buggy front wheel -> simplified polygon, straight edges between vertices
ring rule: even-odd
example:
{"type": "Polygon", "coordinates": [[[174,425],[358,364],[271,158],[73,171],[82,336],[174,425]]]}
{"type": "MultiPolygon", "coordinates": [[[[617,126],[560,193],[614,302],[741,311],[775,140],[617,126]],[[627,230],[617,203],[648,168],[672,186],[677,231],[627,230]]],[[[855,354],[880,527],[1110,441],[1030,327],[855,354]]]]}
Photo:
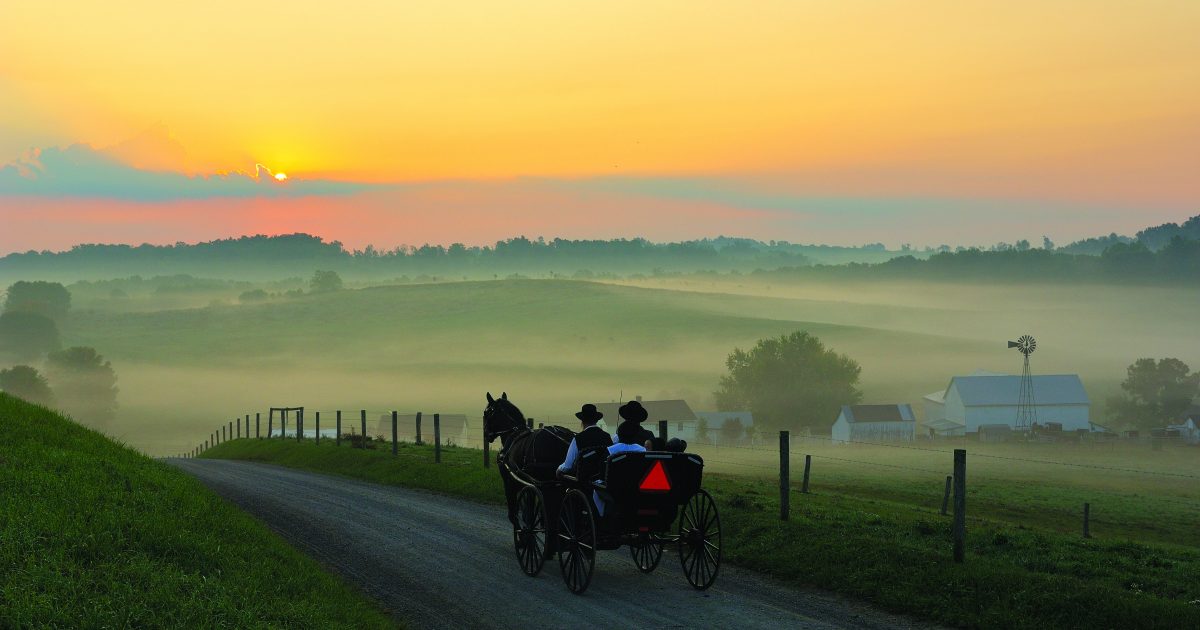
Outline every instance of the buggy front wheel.
{"type": "Polygon", "coordinates": [[[547,523],[545,503],[542,492],[534,486],[527,486],[518,491],[517,500],[516,521],[514,525],[514,544],[518,560],[524,573],[531,577],[538,575],[545,564],[547,523]]]}
{"type": "Polygon", "coordinates": [[[577,594],[583,593],[590,583],[595,563],[596,536],[595,522],[590,498],[576,488],[565,493],[559,513],[557,549],[559,553],[559,563],[564,581],[571,592],[577,594]]]}
{"type": "Polygon", "coordinates": [[[686,578],[693,587],[699,590],[704,590],[710,587],[716,579],[721,559],[721,538],[719,517],[715,502],[705,490],[698,490],[683,507],[679,523],[679,541],[678,546],[680,559],[686,578]]]}

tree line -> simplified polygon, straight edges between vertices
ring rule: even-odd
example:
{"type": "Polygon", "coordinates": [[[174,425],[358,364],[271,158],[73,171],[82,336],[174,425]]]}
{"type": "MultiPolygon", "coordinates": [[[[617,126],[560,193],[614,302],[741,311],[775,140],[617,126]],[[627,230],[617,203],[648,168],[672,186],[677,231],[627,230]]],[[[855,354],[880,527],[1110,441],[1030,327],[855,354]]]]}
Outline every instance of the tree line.
{"type": "Polygon", "coordinates": [[[8,366],[0,370],[0,390],[33,403],[59,409],[77,418],[102,427],[113,419],[117,408],[117,377],[112,365],[91,346],[62,347],[59,325],[67,317],[71,302],[70,292],[59,283],[41,281],[29,282],[21,281],[10,286],[6,292],[3,311],[0,315],[0,366],[8,366]]]}

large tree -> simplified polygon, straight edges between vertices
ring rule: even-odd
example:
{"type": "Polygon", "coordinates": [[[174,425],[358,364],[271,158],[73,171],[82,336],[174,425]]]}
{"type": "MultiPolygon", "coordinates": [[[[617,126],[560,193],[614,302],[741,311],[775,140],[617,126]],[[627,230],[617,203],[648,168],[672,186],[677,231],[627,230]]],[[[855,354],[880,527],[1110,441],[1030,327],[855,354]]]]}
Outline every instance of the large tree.
{"type": "Polygon", "coordinates": [[[309,282],[311,291],[315,293],[337,291],[343,289],[343,282],[339,274],[334,271],[322,270],[317,270],[309,282]]]}
{"type": "Polygon", "coordinates": [[[61,283],[41,281],[18,281],[9,287],[6,294],[4,310],[8,312],[20,311],[37,313],[58,321],[62,320],[66,316],[72,299],[69,292],[61,283]]]}
{"type": "Polygon", "coordinates": [[[761,340],[749,351],[734,349],[725,362],[730,373],[721,377],[719,389],[714,393],[718,408],[724,411],[750,410],[753,414],[755,425],[786,429],[804,426],[821,431],[827,430],[836,419],[840,406],[859,402],[863,396],[857,386],[861,369],[855,361],[824,346],[819,339],[803,330],[789,335],[761,340]]]}
{"type": "Polygon", "coordinates": [[[72,347],[49,355],[47,362],[47,376],[56,394],[60,408],[78,420],[85,420],[96,425],[104,425],[114,418],[117,407],[117,377],[110,363],[92,347],[72,347]]]}
{"type": "Polygon", "coordinates": [[[18,365],[8,369],[0,370],[0,390],[11,395],[35,404],[49,406],[54,403],[54,398],[46,379],[34,368],[26,365],[18,365]]]}
{"type": "Polygon", "coordinates": [[[49,352],[55,351],[61,348],[59,330],[53,319],[39,313],[22,311],[10,311],[0,314],[0,357],[14,359],[18,361],[26,361],[39,358],[49,352]]]}
{"type": "Polygon", "coordinates": [[[1133,427],[1145,429],[1160,427],[1177,420],[1190,405],[1200,391],[1200,372],[1192,373],[1188,365],[1175,358],[1166,358],[1156,361],[1151,358],[1141,358],[1127,368],[1127,378],[1120,384],[1124,394],[1109,399],[1109,413],[1117,422],[1133,427]]]}

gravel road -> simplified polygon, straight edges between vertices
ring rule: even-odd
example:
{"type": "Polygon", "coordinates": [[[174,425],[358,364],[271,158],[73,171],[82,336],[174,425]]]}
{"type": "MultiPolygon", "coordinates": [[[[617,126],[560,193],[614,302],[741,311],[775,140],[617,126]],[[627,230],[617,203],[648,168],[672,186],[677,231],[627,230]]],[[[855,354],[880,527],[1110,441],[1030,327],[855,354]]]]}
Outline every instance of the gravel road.
{"type": "Polygon", "coordinates": [[[513,552],[511,528],[501,508],[410,489],[391,487],[257,463],[198,459],[173,459],[167,461],[193,475],[222,496],[258,518],[279,535],[373,597],[396,618],[415,628],[577,628],[581,627],[832,628],[908,628],[928,626],[874,610],[867,605],[832,594],[785,587],[759,575],[724,564],[715,585],[706,592],[697,592],[687,584],[672,549],[666,550],[661,564],[654,574],[644,576],[635,568],[627,549],[599,553],[591,588],[582,596],[571,595],[562,582],[556,561],[550,560],[538,578],[522,575],[513,552]]]}

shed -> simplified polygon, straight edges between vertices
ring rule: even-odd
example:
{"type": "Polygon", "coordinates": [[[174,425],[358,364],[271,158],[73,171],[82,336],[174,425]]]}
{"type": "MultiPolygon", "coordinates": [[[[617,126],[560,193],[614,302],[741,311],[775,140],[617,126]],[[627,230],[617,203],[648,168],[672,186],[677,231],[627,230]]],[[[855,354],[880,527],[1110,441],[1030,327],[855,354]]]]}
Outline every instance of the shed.
{"type": "Polygon", "coordinates": [[[875,405],[855,405],[843,406],[831,430],[832,443],[902,441],[913,441],[915,437],[915,419],[911,406],[907,404],[877,404],[875,405]]]}

